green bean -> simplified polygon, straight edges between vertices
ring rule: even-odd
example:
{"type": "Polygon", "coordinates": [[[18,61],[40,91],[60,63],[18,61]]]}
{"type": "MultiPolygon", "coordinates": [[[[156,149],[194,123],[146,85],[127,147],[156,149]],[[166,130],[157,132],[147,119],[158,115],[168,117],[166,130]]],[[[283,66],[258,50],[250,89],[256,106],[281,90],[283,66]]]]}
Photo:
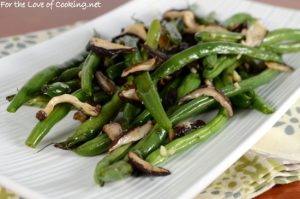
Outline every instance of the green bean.
{"type": "Polygon", "coordinates": [[[223,22],[223,26],[230,30],[233,30],[239,26],[245,23],[250,24],[257,20],[250,15],[246,13],[237,13],[229,18],[223,22]]]}
{"type": "Polygon", "coordinates": [[[160,98],[154,85],[149,74],[150,73],[145,72],[135,77],[135,82],[139,96],[140,96],[145,106],[157,123],[161,124],[162,127],[168,131],[172,130],[172,125],[170,121],[165,112],[160,100],[160,98]]]}
{"type": "Polygon", "coordinates": [[[255,94],[255,96],[253,98],[252,103],[252,107],[257,110],[265,114],[271,114],[275,112],[275,109],[265,101],[262,97],[257,94],[255,94]]]}
{"type": "MultiPolygon", "coordinates": [[[[192,116],[195,116],[215,103],[214,99],[207,97],[200,97],[178,107],[170,116],[172,123],[175,124],[192,116]]],[[[151,132],[134,146],[131,150],[135,152],[144,158],[159,147],[166,138],[168,133],[167,131],[166,131],[157,124],[152,128],[151,132]]],[[[236,88],[231,85],[225,87],[221,90],[227,97],[231,97],[240,94],[269,82],[274,76],[278,74],[278,71],[268,69],[260,74],[251,78],[244,80],[240,82],[240,87],[236,88]]],[[[112,170],[107,171],[105,170],[101,173],[100,177],[104,183],[106,179],[114,179],[109,176],[114,175],[112,170]]],[[[128,167],[128,166],[123,159],[122,163],[118,162],[115,163],[111,166],[114,168],[118,166],[123,167],[121,166],[128,167]]],[[[122,176],[126,178],[129,174],[126,172],[122,173],[117,173],[122,176]]],[[[122,171],[122,168],[118,168],[118,171],[122,171]]]]}
{"type": "MultiPolygon", "coordinates": [[[[101,180],[101,172],[105,171],[108,166],[122,159],[128,152],[132,144],[131,143],[121,146],[110,153],[106,156],[97,164],[94,174],[94,178],[97,184],[99,184],[104,185],[104,181],[101,180]]],[[[106,173],[105,175],[107,175],[106,173]]],[[[110,174],[109,175],[110,177],[110,174]]]]}
{"type": "MultiPolygon", "coordinates": [[[[26,141],[26,145],[30,147],[35,148],[42,140],[51,129],[54,125],[64,118],[70,111],[72,109],[72,105],[70,104],[60,104],[56,106],[55,107],[52,112],[48,115],[46,119],[42,121],[39,121],[31,132],[29,136],[26,141]]],[[[88,98],[87,97],[83,91],[79,90],[73,93],[73,95],[79,99],[79,100],[84,101],[88,98]]]]}
{"type": "Polygon", "coordinates": [[[92,82],[96,68],[99,64],[100,60],[99,56],[92,52],[91,52],[86,59],[83,65],[82,71],[81,84],[82,91],[86,93],[88,96],[92,96],[93,86],[92,87],[92,82]]]}
{"type": "Polygon", "coordinates": [[[274,52],[281,53],[290,53],[299,52],[300,50],[300,42],[296,43],[290,43],[280,44],[274,45],[262,46],[262,48],[267,48],[265,49],[270,50],[274,52]]]}
{"type": "Polygon", "coordinates": [[[97,91],[99,92],[95,92],[93,95],[93,101],[101,104],[104,103],[105,103],[111,100],[111,96],[110,96],[103,91],[97,91]]]}
{"type": "Polygon", "coordinates": [[[146,109],[140,113],[134,120],[130,126],[131,127],[137,126],[141,125],[150,119],[151,119],[151,115],[149,111],[146,109]]]}
{"type": "Polygon", "coordinates": [[[31,99],[35,97],[40,94],[41,89],[44,84],[46,84],[53,79],[63,71],[63,69],[56,66],[51,66],[49,67],[44,69],[39,72],[32,77],[19,91],[10,103],[7,109],[8,112],[16,112],[18,109],[20,107],[31,99]]]}
{"type": "Polygon", "coordinates": [[[268,33],[266,37],[264,38],[262,46],[263,45],[273,45],[281,42],[295,40],[299,42],[300,40],[300,29],[283,28],[281,29],[277,29],[272,31],[268,33]]]}
{"type": "Polygon", "coordinates": [[[122,161],[118,161],[113,164],[112,164],[108,166],[104,168],[106,169],[101,169],[97,174],[96,178],[99,185],[100,184],[102,186],[106,183],[120,180],[130,176],[132,174],[133,170],[132,166],[127,161],[121,160],[122,161]]]}
{"type": "MultiPolygon", "coordinates": [[[[49,96],[45,95],[40,95],[38,96],[37,96],[26,102],[24,105],[29,106],[40,108],[44,108],[47,104],[50,99],[49,96]]],[[[15,95],[10,95],[12,96],[8,96],[5,98],[9,101],[11,101],[15,95]]]]}
{"type": "Polygon", "coordinates": [[[216,54],[212,54],[207,56],[203,59],[203,66],[206,68],[214,68],[217,64],[219,60],[218,59],[218,55],[216,54]]]}
{"type": "Polygon", "coordinates": [[[236,57],[222,56],[219,59],[218,57],[218,62],[216,64],[213,68],[206,68],[203,70],[203,74],[204,78],[209,79],[213,79],[219,75],[220,74],[227,68],[235,66],[235,67],[239,65],[239,62],[236,57]]]}
{"type": "Polygon", "coordinates": [[[282,62],[281,57],[275,53],[267,51],[263,51],[258,49],[246,46],[241,44],[228,42],[209,42],[205,43],[198,44],[183,51],[173,56],[165,62],[154,72],[152,78],[154,82],[156,82],[161,79],[171,74],[180,69],[186,65],[194,61],[211,54],[227,54],[246,55],[250,57],[265,61],[282,62]]]}
{"type": "Polygon", "coordinates": [[[118,62],[120,63],[116,63],[116,64],[111,66],[106,69],[107,76],[111,79],[113,80],[114,79],[121,76],[121,75],[123,71],[127,66],[124,62],[118,62]]]}
{"type": "Polygon", "coordinates": [[[228,119],[228,117],[227,113],[225,109],[221,109],[216,117],[208,123],[203,127],[195,130],[191,132],[184,136],[174,140],[164,146],[168,152],[168,150],[174,150],[174,153],[164,156],[160,155],[160,149],[158,149],[153,152],[147,156],[146,161],[152,163],[150,164],[156,165],[165,161],[171,157],[188,148],[194,145],[202,142],[206,140],[210,137],[218,132],[224,125],[228,119]]]}
{"type": "MultiPolygon", "coordinates": [[[[137,88],[137,91],[145,106],[155,120],[156,122],[160,123],[162,127],[169,131],[172,129],[172,125],[170,121],[165,112],[158,93],[149,73],[150,72],[143,72],[135,77],[135,84],[137,88]]],[[[160,33],[161,29],[159,20],[153,20],[147,34],[146,44],[152,48],[156,49],[158,46],[158,42],[160,37],[160,33]]],[[[148,56],[145,52],[143,56],[146,60],[148,56]]]]}
{"type": "Polygon", "coordinates": [[[124,107],[123,114],[123,120],[122,125],[123,123],[122,127],[125,129],[128,129],[130,127],[131,123],[140,112],[141,110],[141,108],[134,105],[130,103],[126,103],[124,107]]]}
{"type": "Polygon", "coordinates": [[[126,66],[127,67],[141,62],[142,58],[142,56],[139,50],[137,50],[134,52],[129,54],[124,57],[124,63],[126,66]]]}
{"type": "Polygon", "coordinates": [[[253,91],[248,91],[250,92],[246,92],[242,94],[234,96],[230,98],[231,102],[232,103],[234,107],[246,109],[244,108],[250,108],[252,106],[253,96],[253,91]]]}
{"type": "Polygon", "coordinates": [[[99,134],[99,132],[103,126],[114,118],[122,107],[124,103],[120,99],[117,91],[109,102],[108,102],[102,107],[101,112],[98,116],[94,117],[92,117],[88,120],[80,125],[75,131],[75,133],[65,141],[60,143],[57,143],[56,146],[57,147],[64,149],[71,149],[76,147],[87,141],[92,139],[99,134]]]}
{"type": "Polygon", "coordinates": [[[213,85],[218,89],[223,89],[221,88],[225,87],[225,85],[221,79],[219,78],[221,77],[217,77],[213,79],[213,85]]]}
{"type": "Polygon", "coordinates": [[[79,155],[84,156],[94,156],[99,155],[107,151],[108,150],[110,145],[111,145],[111,141],[109,138],[106,134],[102,133],[95,138],[84,143],[78,147],[73,150],[73,151],[79,155]]]}
{"type": "MultiPolygon", "coordinates": [[[[147,36],[145,43],[149,46],[154,49],[157,49],[161,32],[161,30],[160,21],[156,19],[154,19],[151,24],[148,31],[147,36]]],[[[143,58],[146,59],[148,58],[143,58]]]]}
{"type": "Polygon", "coordinates": [[[55,82],[49,85],[44,85],[42,89],[43,93],[51,97],[53,97],[64,94],[67,94],[71,92],[71,88],[66,84],[62,82],[55,82]]]}
{"type": "Polygon", "coordinates": [[[82,69],[82,65],[80,65],[80,66],[72,68],[70,68],[61,73],[62,74],[58,77],[57,81],[63,82],[65,81],[69,81],[75,79],[76,79],[80,76],[78,76],[79,73],[82,69]]]}
{"type": "Polygon", "coordinates": [[[233,42],[237,42],[243,39],[244,37],[244,35],[240,33],[230,32],[219,32],[203,31],[195,34],[195,39],[200,42],[201,41],[205,42],[214,41],[222,41],[233,42]]]}
{"type": "MultiPolygon", "coordinates": [[[[180,83],[181,83],[183,77],[179,76],[177,77],[167,85],[164,88],[161,92],[160,95],[162,99],[165,99],[162,101],[166,101],[168,93],[172,90],[176,90],[180,83]]],[[[134,120],[130,126],[130,128],[132,127],[141,125],[150,119],[151,119],[151,115],[149,111],[146,109],[140,113],[134,120]]]]}
{"type": "Polygon", "coordinates": [[[191,73],[184,78],[181,84],[178,88],[177,93],[177,99],[179,99],[181,98],[192,91],[199,87],[201,83],[201,80],[199,74],[191,73]]]}
{"type": "Polygon", "coordinates": [[[62,82],[68,85],[72,92],[81,88],[81,83],[79,79],[74,79],[66,82],[62,82]]]}

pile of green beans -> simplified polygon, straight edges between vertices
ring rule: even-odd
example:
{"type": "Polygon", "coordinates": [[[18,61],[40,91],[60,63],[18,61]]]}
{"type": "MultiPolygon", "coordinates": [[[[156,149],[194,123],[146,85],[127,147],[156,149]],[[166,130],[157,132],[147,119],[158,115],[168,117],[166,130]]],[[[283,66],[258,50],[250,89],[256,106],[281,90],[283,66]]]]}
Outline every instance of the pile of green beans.
{"type": "MultiPolygon", "coordinates": [[[[253,26],[258,19],[246,13],[238,13],[221,22],[210,16],[206,17],[194,15],[194,24],[202,28],[192,33],[190,27],[188,32],[183,15],[172,18],[154,19],[149,26],[143,24],[145,34],[142,38],[143,30],[138,33],[130,32],[123,32],[102,47],[89,42],[87,50],[61,65],[50,66],[37,73],[23,85],[17,93],[7,97],[9,103],[7,112],[15,112],[22,106],[30,106],[44,109],[49,101],[68,95],[73,96],[83,103],[87,103],[92,106],[101,108],[98,115],[91,116],[78,109],[81,114],[85,114],[85,118],[66,139],[53,145],[57,148],[71,151],[81,156],[94,156],[106,153],[120,138],[133,129],[152,120],[153,128],[140,140],[127,143],[106,154],[97,165],[94,174],[95,182],[102,186],[106,183],[123,179],[136,173],[144,172],[134,165],[127,155],[133,152],[146,161],[154,166],[163,163],[176,154],[208,139],[213,135],[219,132],[230,118],[225,106],[213,97],[216,93],[226,100],[234,111],[238,109],[254,109],[264,114],[271,114],[276,110],[254,90],[259,87],[270,82],[280,71],[266,67],[271,63],[286,67],[281,56],[285,53],[300,52],[300,29],[285,28],[268,31],[257,47],[252,47],[244,42],[247,38],[246,31],[253,26]],[[192,119],[200,114],[212,110],[219,110],[217,115],[203,126],[196,129],[191,129],[185,134],[180,137],[174,137],[174,132],[181,122],[192,119]],[[113,122],[120,124],[122,133],[114,140],[103,128],[113,122]],[[181,99],[194,92],[203,90],[202,88],[214,90],[215,94],[211,96],[201,94],[189,101],[181,103],[181,99]],[[141,65],[150,59],[156,59],[153,66],[132,72],[127,76],[123,76],[123,72],[141,65]],[[114,87],[113,92],[108,92],[95,74],[100,71],[114,87]],[[120,95],[129,88],[133,89],[138,99],[132,100],[120,95]],[[121,49],[116,49],[116,44],[126,47],[128,51],[121,49]],[[161,145],[164,149],[166,154],[162,154],[161,145]],[[115,45],[112,49],[106,45],[115,45]]],[[[70,103],[65,102],[55,106],[50,114],[36,124],[25,142],[28,147],[36,148],[53,127],[72,111],[77,108],[70,103]]]]}

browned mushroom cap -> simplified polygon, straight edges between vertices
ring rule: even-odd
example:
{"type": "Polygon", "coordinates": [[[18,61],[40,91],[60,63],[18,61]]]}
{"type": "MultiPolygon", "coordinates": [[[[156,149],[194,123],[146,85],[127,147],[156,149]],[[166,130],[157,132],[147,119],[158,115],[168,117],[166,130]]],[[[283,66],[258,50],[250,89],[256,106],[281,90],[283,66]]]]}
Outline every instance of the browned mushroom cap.
{"type": "Polygon", "coordinates": [[[117,142],[113,143],[113,144],[109,150],[109,152],[110,152],[123,145],[140,140],[141,139],[150,131],[153,126],[151,121],[148,121],[147,123],[141,126],[139,126],[130,131],[119,139],[117,142]]]}
{"type": "Polygon", "coordinates": [[[179,124],[175,126],[174,130],[174,134],[175,138],[181,137],[187,134],[193,130],[196,129],[202,128],[205,124],[205,122],[201,120],[196,120],[192,122],[185,122],[179,123],[179,124]]]}
{"type": "Polygon", "coordinates": [[[258,21],[256,21],[253,25],[252,24],[248,30],[246,30],[246,40],[241,42],[243,43],[242,44],[252,47],[256,47],[260,45],[265,37],[267,33],[267,29],[258,21]]]}
{"type": "Polygon", "coordinates": [[[165,12],[163,16],[166,19],[173,19],[182,18],[185,27],[184,31],[191,34],[202,31],[212,31],[223,32],[227,32],[229,31],[220,26],[216,25],[200,25],[196,22],[195,17],[193,12],[189,10],[170,10],[166,12],[165,12]]]}
{"type": "Polygon", "coordinates": [[[207,87],[203,87],[195,90],[183,97],[179,100],[179,104],[182,104],[183,102],[191,100],[201,96],[208,96],[212,97],[218,102],[226,109],[228,114],[230,117],[233,116],[233,110],[229,99],[214,87],[213,86],[209,86],[207,87]]]}
{"type": "Polygon", "coordinates": [[[121,136],[123,132],[122,126],[118,123],[114,122],[107,124],[103,126],[103,132],[105,132],[112,141],[114,141],[121,137],[121,136]]]}
{"type": "Polygon", "coordinates": [[[284,72],[292,72],[294,71],[294,67],[293,69],[292,67],[287,65],[274,62],[265,62],[266,66],[270,69],[276,70],[284,72]]]}
{"type": "Polygon", "coordinates": [[[112,95],[116,89],[114,82],[104,75],[101,71],[97,71],[95,74],[96,79],[98,84],[103,90],[103,91],[109,95],[112,95]]]}
{"type": "Polygon", "coordinates": [[[156,66],[155,64],[156,60],[153,58],[148,60],[147,60],[143,62],[129,67],[124,69],[121,75],[121,77],[125,77],[129,75],[130,74],[142,71],[149,71],[154,70],[156,66]]]}
{"type": "Polygon", "coordinates": [[[73,119],[76,120],[80,121],[82,123],[86,121],[86,120],[90,117],[81,111],[76,111],[73,116],[73,119]]]}
{"type": "Polygon", "coordinates": [[[145,25],[141,23],[138,23],[131,25],[125,28],[124,27],[123,33],[129,33],[135,35],[141,39],[145,41],[147,36],[147,31],[146,33],[145,25]]]}
{"type": "Polygon", "coordinates": [[[171,173],[169,170],[159,167],[153,165],[148,162],[147,162],[141,158],[135,153],[133,152],[129,152],[128,154],[128,158],[130,162],[133,166],[134,167],[141,172],[147,175],[158,176],[163,176],[171,174],[171,173]]]}
{"type": "Polygon", "coordinates": [[[128,86],[128,87],[122,90],[119,94],[120,99],[126,102],[132,103],[135,104],[140,104],[141,101],[138,95],[135,87],[133,86],[128,86]]]}
{"type": "Polygon", "coordinates": [[[89,41],[88,47],[87,45],[87,50],[90,50],[96,53],[103,54],[103,55],[112,56],[116,54],[123,53],[129,53],[135,50],[135,48],[130,47],[114,43],[108,41],[100,38],[94,37],[89,41]]]}
{"type": "Polygon", "coordinates": [[[82,102],[76,97],[72,95],[68,94],[64,94],[59,96],[54,97],[49,101],[47,105],[44,109],[39,111],[36,115],[37,119],[42,120],[44,120],[53,110],[56,105],[62,103],[69,103],[86,114],[92,116],[96,116],[99,114],[101,106],[100,105],[94,106],[91,105],[87,103],[82,102]]]}
{"type": "Polygon", "coordinates": [[[171,20],[179,18],[182,18],[183,22],[186,27],[185,31],[188,32],[195,32],[195,29],[200,25],[196,23],[195,17],[193,12],[189,10],[169,10],[163,14],[163,18],[167,19],[171,19],[171,20]]]}

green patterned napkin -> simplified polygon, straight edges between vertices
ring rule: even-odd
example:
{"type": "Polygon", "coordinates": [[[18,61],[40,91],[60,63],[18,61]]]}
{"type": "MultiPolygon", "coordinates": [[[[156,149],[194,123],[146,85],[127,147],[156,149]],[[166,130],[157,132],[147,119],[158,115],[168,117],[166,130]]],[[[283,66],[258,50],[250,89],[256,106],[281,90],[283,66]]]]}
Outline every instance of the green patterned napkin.
{"type": "MultiPolygon", "coordinates": [[[[274,126],[259,143],[255,146],[228,169],[195,198],[202,199],[213,199],[224,198],[228,199],[245,198],[252,198],[259,195],[268,190],[277,184],[285,184],[300,180],[300,149],[299,145],[300,141],[300,99],[274,126]]],[[[28,34],[3,38],[0,38],[0,58],[36,44],[49,39],[75,26],[72,25],[28,34]]],[[[20,197],[12,191],[0,187],[0,199],[14,199],[20,197]]]]}

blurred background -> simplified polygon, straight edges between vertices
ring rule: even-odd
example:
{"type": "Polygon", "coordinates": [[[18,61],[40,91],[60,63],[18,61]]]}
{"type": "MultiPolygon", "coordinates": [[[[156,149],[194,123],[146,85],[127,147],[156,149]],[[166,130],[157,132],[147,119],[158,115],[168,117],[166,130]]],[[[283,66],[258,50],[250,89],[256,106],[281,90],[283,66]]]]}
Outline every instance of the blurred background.
{"type": "MultiPolygon", "coordinates": [[[[51,28],[72,24],[78,21],[87,20],[94,18],[130,0],[77,0],[74,2],[101,2],[101,8],[91,8],[84,10],[80,8],[57,8],[52,10],[44,8],[0,8],[0,37],[2,37],[36,31],[51,28]]],[[[300,9],[300,0],[255,0],[257,1],[271,4],[276,5],[288,7],[296,9],[300,9]]],[[[51,2],[51,0],[21,0],[19,1],[26,2],[51,2]]],[[[73,2],[73,0],[58,0],[61,2],[73,2]]],[[[0,0],[7,2],[14,2],[18,0],[0,0]]]]}

